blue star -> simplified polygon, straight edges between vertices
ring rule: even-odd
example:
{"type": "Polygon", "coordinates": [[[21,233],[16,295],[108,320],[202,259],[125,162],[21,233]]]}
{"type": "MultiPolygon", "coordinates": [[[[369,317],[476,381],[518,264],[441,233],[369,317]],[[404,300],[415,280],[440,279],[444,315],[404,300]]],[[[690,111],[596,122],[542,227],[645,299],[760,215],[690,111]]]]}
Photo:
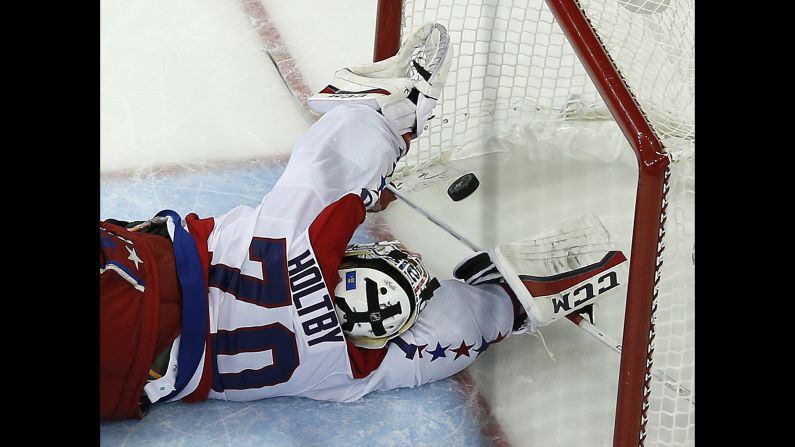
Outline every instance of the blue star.
{"type": "Polygon", "coordinates": [[[384,176],[380,176],[380,183],[378,189],[377,187],[378,191],[384,190],[383,189],[386,185],[386,177],[384,176]]]}
{"type": "Polygon", "coordinates": [[[480,347],[476,349],[473,350],[479,354],[480,354],[486,351],[488,348],[490,344],[488,341],[487,342],[483,336],[482,339],[482,343],[480,347]]]}
{"type": "Polygon", "coordinates": [[[446,357],[445,352],[450,346],[449,344],[447,347],[441,347],[440,343],[437,342],[437,348],[431,351],[427,351],[434,357],[429,361],[433,361],[440,357],[446,357]]]}

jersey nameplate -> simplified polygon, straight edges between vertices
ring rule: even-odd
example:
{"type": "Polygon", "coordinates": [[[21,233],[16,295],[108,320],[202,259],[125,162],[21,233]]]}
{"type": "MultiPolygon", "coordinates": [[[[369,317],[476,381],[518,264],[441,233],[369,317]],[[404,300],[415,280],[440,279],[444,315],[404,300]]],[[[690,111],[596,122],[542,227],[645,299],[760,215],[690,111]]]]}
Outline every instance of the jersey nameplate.
{"type": "Polygon", "coordinates": [[[311,251],[307,250],[288,261],[288,273],[291,292],[299,323],[306,338],[308,347],[333,347],[335,342],[343,342],[344,340],[333,303],[326,289],[321,271],[311,251]]]}

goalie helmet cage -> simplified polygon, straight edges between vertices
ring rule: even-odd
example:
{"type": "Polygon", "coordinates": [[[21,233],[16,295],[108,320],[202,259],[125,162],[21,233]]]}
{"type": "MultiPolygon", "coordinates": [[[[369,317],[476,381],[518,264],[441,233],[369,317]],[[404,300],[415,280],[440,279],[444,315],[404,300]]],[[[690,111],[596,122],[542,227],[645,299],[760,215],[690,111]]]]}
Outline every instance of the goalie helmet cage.
{"type": "MultiPolygon", "coordinates": [[[[546,0],[496,0],[379,0],[374,61],[382,60],[398,52],[402,37],[423,23],[438,21],[448,27],[454,47],[454,59],[438,112],[446,122],[442,129],[429,131],[414,143],[417,158],[406,162],[415,166],[441,159],[441,150],[477,133],[485,124],[474,120],[495,120],[510,112],[514,98],[531,98],[534,109],[569,110],[574,102],[599,102],[599,95],[637,156],[638,175],[629,276],[613,440],[615,446],[694,444],[694,347],[688,344],[678,355],[679,368],[688,371],[676,379],[687,377],[686,403],[650,404],[655,394],[670,391],[652,384],[656,325],[673,314],[659,315],[658,298],[663,263],[671,172],[671,154],[683,146],[693,148],[695,139],[694,112],[694,0],[546,0]],[[490,106],[484,118],[461,112],[490,106]],[[648,420],[654,425],[655,439],[647,439],[648,420]]],[[[693,314],[694,291],[684,291],[689,304],[674,314],[693,314]]],[[[691,171],[688,187],[694,190],[694,175],[691,171]]]]}

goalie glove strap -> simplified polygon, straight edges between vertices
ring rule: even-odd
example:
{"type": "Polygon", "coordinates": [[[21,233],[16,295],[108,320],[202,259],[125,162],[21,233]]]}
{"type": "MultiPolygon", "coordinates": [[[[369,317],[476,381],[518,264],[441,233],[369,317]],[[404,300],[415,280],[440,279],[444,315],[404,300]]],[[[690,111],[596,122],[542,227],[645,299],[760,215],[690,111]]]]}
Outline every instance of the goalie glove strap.
{"type": "Polygon", "coordinates": [[[416,117],[416,106],[410,99],[403,97],[395,97],[395,100],[387,102],[381,106],[381,113],[392,125],[399,135],[407,133],[416,134],[416,128],[417,124],[416,117]]]}
{"type": "Polygon", "coordinates": [[[426,81],[419,81],[414,84],[413,88],[420,92],[430,99],[438,100],[441,92],[441,88],[432,86],[426,81]]]}

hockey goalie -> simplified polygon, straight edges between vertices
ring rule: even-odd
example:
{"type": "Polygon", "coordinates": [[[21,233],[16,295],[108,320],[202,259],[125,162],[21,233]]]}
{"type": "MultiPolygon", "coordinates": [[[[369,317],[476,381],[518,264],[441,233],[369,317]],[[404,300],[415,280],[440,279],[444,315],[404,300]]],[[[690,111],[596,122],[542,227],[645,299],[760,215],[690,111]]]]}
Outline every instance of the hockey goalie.
{"type": "Polygon", "coordinates": [[[147,220],[129,222],[111,219],[100,222],[100,418],[105,419],[142,418],[153,402],[224,400],[245,401],[277,396],[296,396],[342,402],[354,401],[373,391],[416,386],[443,379],[463,370],[490,346],[512,335],[538,329],[574,312],[579,312],[621,289],[626,280],[626,259],[596,215],[589,215],[564,224],[556,230],[469,256],[453,268],[454,279],[439,281],[424,267],[421,256],[396,240],[350,245],[351,236],[369,211],[386,208],[390,199],[383,193],[398,160],[408,152],[411,140],[422,132],[443,89],[452,51],[444,25],[431,24],[421,27],[392,59],[339,71],[330,85],[309,101],[323,115],[295,145],[283,175],[257,207],[240,206],[220,216],[203,217],[166,210],[147,220]]]}

